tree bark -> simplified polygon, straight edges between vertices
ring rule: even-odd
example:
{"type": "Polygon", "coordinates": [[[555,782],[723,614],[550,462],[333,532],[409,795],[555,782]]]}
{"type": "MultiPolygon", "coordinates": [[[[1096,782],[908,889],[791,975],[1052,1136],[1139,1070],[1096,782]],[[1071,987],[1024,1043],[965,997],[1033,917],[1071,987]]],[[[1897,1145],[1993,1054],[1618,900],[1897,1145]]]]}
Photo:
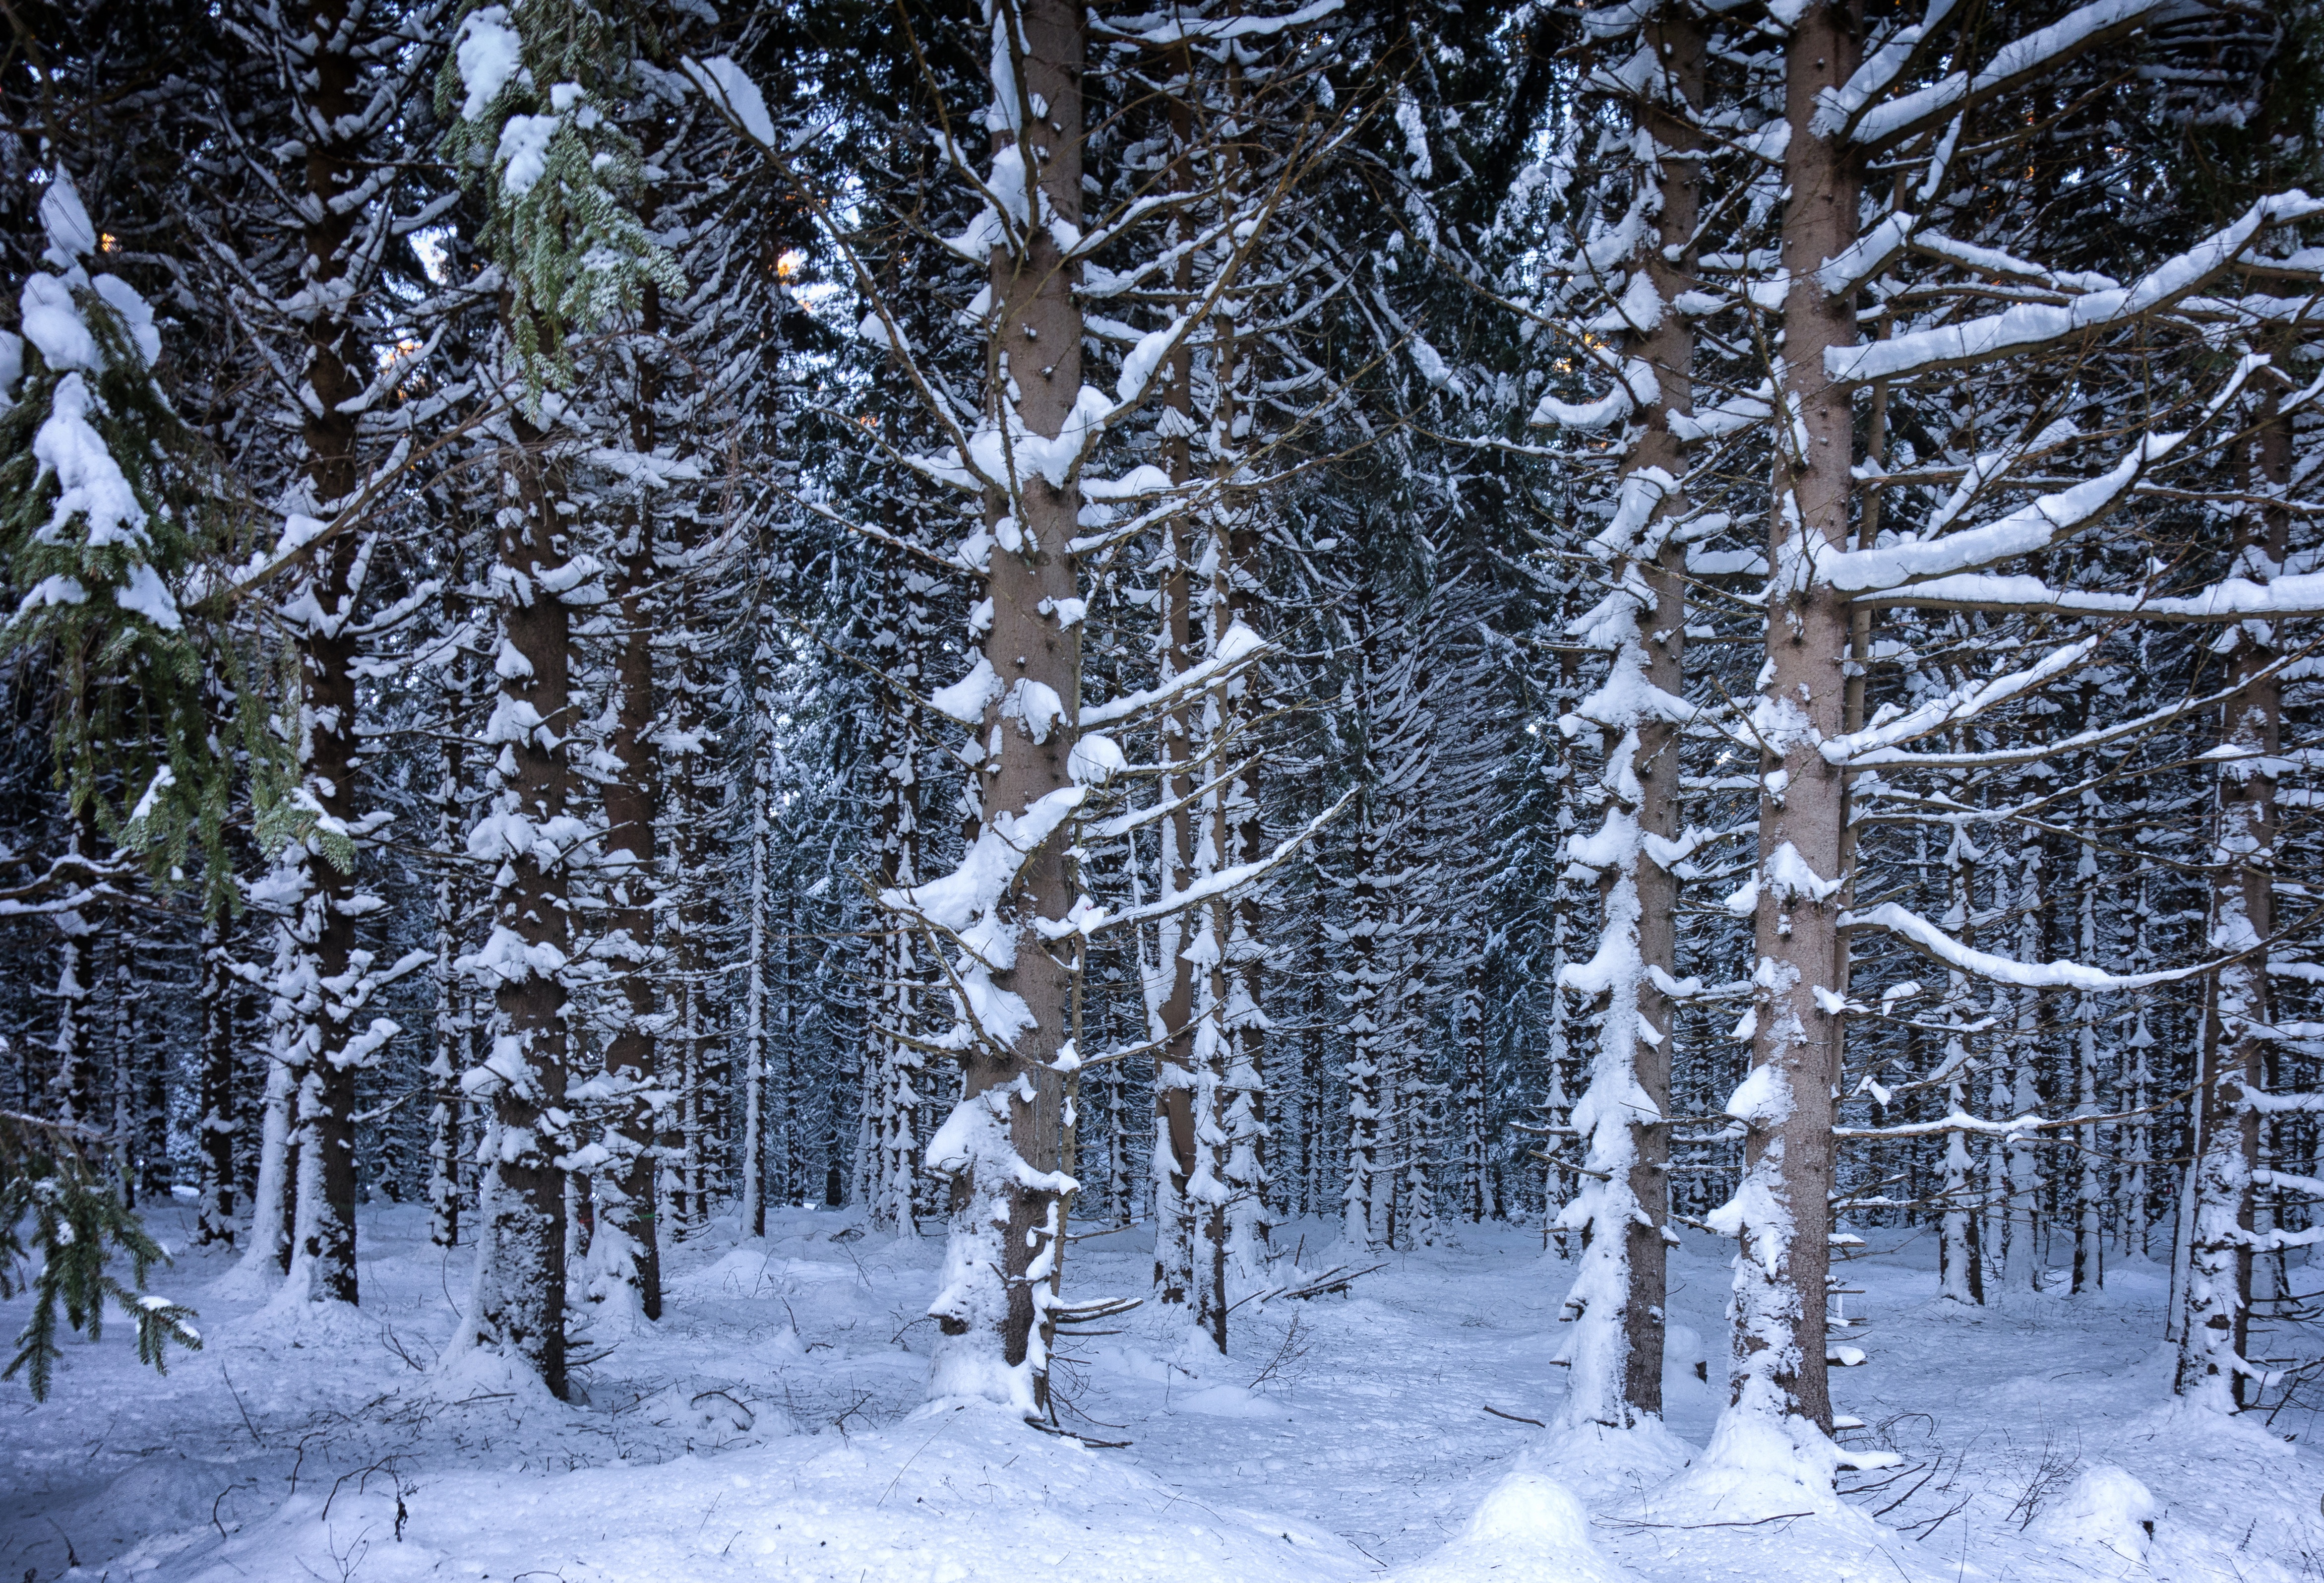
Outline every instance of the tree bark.
{"type": "MultiPolygon", "coordinates": [[[[1007,1038],[982,1029],[966,1051],[963,1112],[984,1116],[981,1141],[955,1166],[965,1180],[951,1226],[946,1288],[935,1308],[947,1344],[936,1370],[936,1393],[991,1394],[1029,1412],[1048,1408],[1047,1358],[1055,1325],[1046,1313],[1060,1276],[1070,1179],[1065,1175],[1066,1077],[1055,1062],[1070,1037],[1074,968],[1032,925],[1067,915],[1075,893],[1069,821],[1034,844],[996,905],[990,985],[1022,1004],[1007,1038]]],[[[988,492],[983,509],[993,545],[983,585],[993,611],[982,653],[999,684],[984,712],[981,761],[981,830],[1001,834],[1053,793],[1065,792],[1081,690],[1081,635],[1075,537],[1081,500],[1075,473],[1055,484],[1010,440],[1010,487],[988,492]]],[[[1017,419],[1027,434],[1054,440],[1081,397],[1083,314],[1072,293],[1078,273],[1046,222],[1027,227],[1022,252],[1005,243],[991,252],[992,319],[986,419],[1008,440],[1017,419]]],[[[997,84],[994,155],[1038,175],[1038,217],[1080,226],[1084,11],[1071,0],[1001,0],[1015,81],[997,84]]]]}
{"type": "MultiPolygon", "coordinates": [[[[628,1286],[643,1318],[658,1321],[662,1310],[659,1231],[656,1221],[656,1120],[651,1096],[658,1084],[654,898],[659,884],[656,833],[663,791],[652,645],[659,615],[655,490],[640,487],[629,503],[625,532],[617,545],[613,600],[621,637],[613,665],[614,727],[608,747],[622,769],[604,784],[605,873],[611,881],[606,941],[599,951],[620,963],[621,1023],[604,1046],[603,1065],[609,1102],[602,1141],[608,1158],[596,1169],[598,1231],[592,1240],[592,1261],[604,1277],[628,1286]]],[[[657,443],[656,407],[662,391],[659,291],[650,282],[644,289],[633,356],[625,360],[634,384],[626,402],[630,447],[639,455],[650,456],[657,443]]]]}
{"type": "Polygon", "coordinates": [[[565,854],[575,835],[566,811],[570,776],[566,746],[571,732],[569,610],[560,597],[574,579],[565,522],[576,514],[550,435],[514,412],[509,417],[512,440],[502,456],[502,505],[496,519],[501,600],[500,694],[486,741],[501,751],[492,818],[503,864],[484,965],[496,979],[495,1000],[502,1027],[490,1064],[498,1146],[488,1236],[480,1242],[479,1335],[536,1375],[554,1395],[567,1393],[565,1152],[572,1147],[565,1112],[568,1041],[563,968],[572,944],[565,854]]]}
{"type": "Polygon", "coordinates": [[[1861,24],[1848,5],[1811,3],[1794,23],[1785,55],[1785,113],[1789,123],[1781,263],[1789,274],[1776,410],[1794,403],[1795,422],[1778,426],[1765,679],[1755,723],[1763,742],[1752,1074],[1729,1107],[1747,1124],[1736,1305],[1733,1412],[1778,1421],[1803,1419],[1828,1437],[1832,1420],[1825,1358],[1825,1306],[1834,1097],[1843,1031],[1835,996],[1845,987],[1845,940],[1839,929],[1846,803],[1843,778],[1818,749],[1842,728],[1851,620],[1846,599],[1813,577],[1813,555],[1845,546],[1849,532],[1853,431],[1849,388],[1826,379],[1823,352],[1857,342],[1853,297],[1828,294],[1817,272],[1857,237],[1861,176],[1856,154],[1812,129],[1820,95],[1839,90],[1857,67],[1861,24]]]}
{"type": "MultiPolygon", "coordinates": [[[[2260,1167],[2261,1117],[2253,1097],[2264,1089],[2271,1021],[2265,941],[2273,931],[2273,872],[2278,837],[2276,783],[2281,772],[2282,687],[2266,670],[2280,655],[2273,623],[2249,620],[2236,625],[2231,671],[2245,690],[2224,707],[2219,745],[2233,752],[2220,762],[2209,900],[2209,945],[2216,953],[2246,953],[2218,972],[2207,1005],[2199,1067],[2200,1132],[2193,1172],[2189,1273],[2175,1388],[2179,1393],[2222,1412],[2251,1404],[2258,1387],[2246,1365],[2254,1258],[2255,1173],[2260,1167]]],[[[2239,517],[2233,574],[2264,584],[2280,573],[2289,544],[2290,511],[2284,504],[2293,467],[2292,423],[2271,394],[2258,425],[2255,471],[2271,503],[2239,517]]]]}
{"type": "MultiPolygon", "coordinates": [[[[308,319],[302,426],[304,503],[326,521],[351,501],[362,481],[357,415],[346,409],[364,389],[361,347],[338,284],[348,274],[348,238],[361,211],[339,201],[359,178],[359,150],[345,132],[362,107],[348,0],[317,0],[297,23],[302,40],[300,113],[309,134],[303,217],[304,289],[314,308],[308,319]]],[[[362,976],[355,952],[355,878],[351,854],[337,859],[311,837],[296,854],[307,887],[300,911],[290,923],[301,948],[304,983],[298,999],[305,1024],[295,1105],[300,1170],[296,1262],[305,1264],[310,1301],[357,1303],[355,1083],[363,1061],[346,1058],[348,1025],[362,997],[343,987],[362,976]]],[[[342,828],[355,825],[356,726],[359,702],[352,664],[359,642],[351,633],[364,537],[342,531],[306,555],[291,606],[300,689],[301,785],[321,816],[342,828]]]]}

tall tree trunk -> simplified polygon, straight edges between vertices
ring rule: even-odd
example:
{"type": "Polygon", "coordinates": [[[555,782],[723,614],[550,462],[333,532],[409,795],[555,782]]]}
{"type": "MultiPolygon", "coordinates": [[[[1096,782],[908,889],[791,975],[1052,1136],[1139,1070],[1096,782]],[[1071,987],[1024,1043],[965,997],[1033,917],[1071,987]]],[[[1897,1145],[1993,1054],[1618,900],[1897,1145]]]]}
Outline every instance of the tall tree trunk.
{"type": "MultiPolygon", "coordinates": [[[[355,1217],[357,1171],[355,1113],[358,1071],[376,1055],[376,1040],[349,1045],[350,1022],[364,996],[364,962],[355,962],[355,853],[346,834],[331,843],[319,829],[293,852],[306,893],[290,926],[300,947],[297,994],[305,1034],[297,1045],[298,1244],[293,1271],[304,1266],[310,1301],[358,1301],[355,1217]]],[[[349,236],[362,210],[344,203],[346,190],[362,178],[346,129],[359,123],[358,69],[354,51],[361,28],[350,18],[348,0],[316,0],[300,17],[300,114],[308,128],[302,279],[309,300],[302,416],[302,508],[321,524],[349,505],[363,480],[355,403],[364,388],[364,357],[344,293],[335,289],[349,274],[349,236]]],[[[325,829],[343,833],[358,823],[355,607],[365,556],[364,536],[342,530],[303,556],[298,589],[288,606],[299,666],[300,783],[325,829]]]]}
{"type": "Polygon", "coordinates": [[[1665,1318],[1670,1081],[1674,1008],[1662,986],[1674,979],[1681,819],[1680,734],[1684,681],[1685,546],[1673,537],[1689,460],[1671,420],[1692,410],[1694,333],[1674,302],[1690,287],[1701,187],[1695,124],[1703,93],[1703,38],[1700,21],[1673,5],[1643,31],[1660,73],[1639,85],[1637,119],[1651,144],[1672,157],[1641,161],[1636,178],[1658,190],[1656,229],[1630,263],[1655,289],[1651,319],[1635,290],[1623,297],[1629,355],[1645,359],[1656,374],[1656,399],[1642,408],[1619,486],[1639,537],[1608,548],[1618,558],[1612,582],[1628,592],[1587,616],[1591,637],[1615,652],[1606,687],[1575,710],[1599,725],[1609,743],[1602,781],[1608,810],[1600,830],[1568,844],[1573,859],[1598,871],[1604,933],[1592,960],[1564,969],[1564,983],[1601,997],[1597,1053],[1572,1123],[1586,1142],[1590,1181],[1562,1221],[1584,1235],[1582,1263],[1569,1299],[1578,1321],[1565,1351],[1572,1365],[1567,1419],[1621,1427],[1661,1413],[1665,1318]]]}
{"type": "MultiPolygon", "coordinates": [[[[1153,1167],[1157,1295],[1167,1305],[1186,1304],[1194,1294],[1198,1208],[1185,1195],[1197,1166],[1196,1078],[1194,1068],[1195,966],[1185,955],[1190,916],[1175,912],[1157,923],[1157,967],[1167,986],[1159,998],[1157,1036],[1167,1041],[1156,1055],[1153,1167]]],[[[1192,764],[1195,754],[1190,699],[1166,710],[1159,723],[1158,751],[1163,762],[1182,767],[1163,777],[1160,795],[1177,807],[1160,822],[1158,878],[1161,900],[1184,893],[1193,884],[1196,816],[1186,804],[1196,784],[1192,764]]],[[[1199,525],[1191,512],[1175,512],[1165,524],[1166,542],[1158,581],[1160,625],[1157,674],[1164,684],[1195,663],[1192,575],[1199,525]]],[[[1197,432],[1193,400],[1191,342],[1183,338],[1167,357],[1167,382],[1157,435],[1171,486],[1183,489],[1193,478],[1192,436],[1197,432]]],[[[1183,95],[1193,87],[1193,57],[1183,49],[1176,52],[1170,68],[1181,77],[1181,94],[1172,98],[1166,112],[1170,140],[1167,186],[1182,201],[1194,189],[1192,105],[1183,95]]],[[[1176,241],[1182,250],[1173,267],[1173,296],[1181,312],[1194,301],[1194,216],[1186,207],[1176,220],[1176,241]]]]}
{"type": "Polygon", "coordinates": [[[567,813],[570,773],[566,748],[571,734],[569,593],[577,579],[565,523],[577,515],[552,436],[515,412],[508,419],[512,442],[502,451],[502,503],[496,520],[502,642],[495,667],[502,684],[485,744],[499,750],[492,809],[470,837],[470,854],[500,862],[490,940],[470,963],[495,981],[496,1037],[487,1066],[497,1140],[488,1226],[479,1243],[479,1280],[474,1319],[479,1340],[533,1374],[558,1397],[567,1394],[565,1171],[560,1161],[577,1143],[567,1131],[568,1050],[564,971],[572,942],[567,857],[581,834],[567,813]]]}
{"type": "Polygon", "coordinates": [[[235,1190],[235,1146],[238,1125],[235,1077],[234,977],[222,907],[205,919],[199,947],[199,1116],[196,1127],[199,1162],[196,1245],[234,1245],[235,1190]]]}
{"type": "MultiPolygon", "coordinates": [[[[435,837],[437,849],[445,854],[436,884],[436,984],[438,1001],[433,1027],[433,1051],[428,1072],[434,1093],[429,1125],[430,1241],[447,1249],[459,1245],[461,1209],[462,1116],[467,1104],[461,1081],[475,1063],[473,993],[456,965],[473,894],[473,882],[453,854],[466,801],[464,774],[466,755],[458,736],[470,696],[469,662],[463,655],[446,665],[439,692],[447,724],[439,769],[435,837]]],[[[453,582],[458,583],[458,550],[455,548],[453,582]]]]}
{"type": "MultiPolygon", "coordinates": [[[[662,570],[656,550],[659,490],[638,486],[631,497],[616,553],[613,600],[620,637],[613,665],[613,728],[608,747],[621,769],[604,782],[605,874],[611,884],[605,937],[597,952],[619,965],[619,1022],[603,1050],[604,1160],[594,1170],[597,1219],[589,1247],[601,1301],[622,1301],[649,1321],[660,1319],[662,1308],[659,1229],[656,1219],[655,1097],[659,1078],[656,1032],[657,827],[663,791],[653,652],[661,605],[655,589],[662,570]]],[[[629,448],[639,456],[651,456],[658,441],[656,415],[662,387],[661,301],[650,282],[644,288],[632,356],[623,360],[633,384],[625,399],[629,448]]]]}
{"type": "Polygon", "coordinates": [[[1743,1185],[1716,1222],[1740,1237],[1733,1300],[1735,1360],[1731,1401],[1709,1455],[1748,1458],[1785,1441],[1802,1448],[1803,1470],[1821,1455],[1803,1443],[1802,1429],[1820,1446],[1831,1430],[1825,1327],[1834,1086],[1840,1075],[1845,941],[1838,928],[1844,862],[1845,785],[1818,749],[1842,728],[1851,619],[1846,598],[1814,576],[1814,556],[1848,542],[1854,438],[1849,388],[1826,379],[1824,350],[1857,343],[1853,296],[1827,293],[1817,272],[1857,238],[1861,174],[1855,153],[1814,126],[1820,98],[1845,85],[1858,64],[1859,24],[1848,5],[1812,0],[1793,23],[1785,52],[1786,188],[1780,261],[1789,276],[1775,410],[1795,414],[1780,435],[1770,538],[1766,653],[1755,729],[1765,745],[1754,925],[1756,957],[1752,1070],[1728,1106],[1747,1125],[1743,1185]]]}
{"type": "MultiPolygon", "coordinates": [[[[2260,1112],[2254,1099],[2264,1090],[2271,1024],[2266,942],[2274,927],[2273,880],[2278,838],[2276,783],[2281,772],[2282,686],[2275,676],[2264,673],[2280,653],[2273,623],[2248,620],[2234,627],[2233,675],[2245,688],[2223,710],[2214,848],[2211,856],[2209,944],[2218,954],[2245,953],[2215,975],[2200,1051],[2200,1128],[2193,1172],[2186,1307],[2175,1384],[2177,1393],[2218,1412],[2232,1412],[2255,1399],[2257,1372],[2247,1361],[2254,1255],[2255,1176],[2260,1166],[2260,1112]]],[[[2233,574],[2264,585],[2280,574],[2288,547],[2290,511],[2284,504],[2292,472],[2292,423],[2270,395],[2257,427],[2256,480],[2271,502],[2239,517],[2233,574]]]]}
{"type": "Polygon", "coordinates": [[[1085,14],[1073,0],[998,0],[995,47],[1006,49],[1012,81],[998,82],[992,119],[995,161],[1038,176],[1036,223],[991,253],[993,321],[986,423],[1004,440],[1015,477],[984,501],[991,547],[984,586],[993,611],[982,658],[995,681],[982,720],[981,840],[1004,844],[1025,856],[991,910],[983,947],[991,999],[966,1013],[979,1026],[966,1051],[963,1104],[931,1148],[932,1161],[958,1179],[941,1291],[932,1309],[943,1334],[933,1386],[936,1394],[988,1396],[1028,1414],[1048,1407],[1048,1358],[1071,1179],[1065,1175],[1066,1079],[1056,1059],[1069,1038],[1074,972],[1033,925],[1067,916],[1075,897],[1067,817],[1074,798],[1068,768],[1081,691],[1081,605],[1074,542],[1081,498],[1073,473],[1036,468],[1011,434],[1056,440],[1082,396],[1082,312],[1072,293],[1079,266],[1066,260],[1048,218],[1078,228],[1082,215],[1082,100],[1085,14]]]}

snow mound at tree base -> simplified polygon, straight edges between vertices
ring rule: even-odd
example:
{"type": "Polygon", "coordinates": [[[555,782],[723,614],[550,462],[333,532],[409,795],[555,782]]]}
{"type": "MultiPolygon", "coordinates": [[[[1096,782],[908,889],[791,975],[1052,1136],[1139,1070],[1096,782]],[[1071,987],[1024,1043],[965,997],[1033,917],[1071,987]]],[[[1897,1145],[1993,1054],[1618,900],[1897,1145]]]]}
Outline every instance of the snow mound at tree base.
{"type": "MultiPolygon", "coordinates": [[[[573,1583],[703,1583],[762,1578],[792,1583],[991,1583],[1065,1575],[1092,1583],[1234,1579],[1238,1583],[1336,1583],[1377,1572],[1356,1549],[1316,1527],[1194,1500],[1115,1455],[1032,1430],[993,1409],[945,1405],[909,1417],[887,1433],[798,1437],[778,1444],[645,1467],[605,1466],[543,1477],[539,1468],[431,1477],[418,1486],[347,1483],[324,1516],[322,1495],[301,1495],[225,1547],[188,1545],[180,1565],[152,1575],[218,1583],[281,1578],[355,1576],[348,1562],[360,1546],[362,1583],[561,1575],[573,1583]]],[[[1595,1583],[1598,1573],[1566,1572],[1577,1583],[1595,1583]]]]}
{"type": "Polygon", "coordinates": [[[1592,1541],[1588,1516],[1581,1502],[1565,1486],[1541,1473],[1521,1470],[1504,1478],[1483,1501],[1459,1537],[1420,1562],[1394,1573],[1392,1583],[1629,1583],[1637,1576],[1602,1555],[1592,1541]]]}
{"type": "Polygon", "coordinates": [[[2144,1561],[2161,1506],[2148,1486],[2118,1467],[2102,1464],[2084,1469],[2052,1511],[2043,1514],[2038,1526],[2043,1536],[2056,1541],[2102,1546],[2132,1561],[2144,1561]]]}

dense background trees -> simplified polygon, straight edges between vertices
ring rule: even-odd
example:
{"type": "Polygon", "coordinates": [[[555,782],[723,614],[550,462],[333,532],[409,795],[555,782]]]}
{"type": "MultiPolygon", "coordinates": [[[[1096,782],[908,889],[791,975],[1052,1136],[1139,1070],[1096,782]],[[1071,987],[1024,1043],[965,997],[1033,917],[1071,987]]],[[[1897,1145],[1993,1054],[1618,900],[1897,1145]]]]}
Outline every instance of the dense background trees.
{"type": "Polygon", "coordinates": [[[1931,1226],[1950,1300],[2103,1284],[2109,1262],[2174,1259],[2181,1391],[2226,1409],[2264,1394],[2251,1338],[2314,1237],[2319,1035],[2311,932],[2315,566],[2316,35],[2305,14],[2198,3],[1986,7],[1288,5],[664,8],[551,0],[485,6],[323,0],[217,9],[64,4],[12,11],[0,220],[9,267],[0,1105],[100,1153],[122,1204],[175,1191],[295,1301],[358,1302],[358,1204],[425,1199],[440,1243],[478,1248],[473,1352],[562,1391],[567,1347],[657,1320],[662,1246],[777,1202],[858,1206],[882,1230],[947,1232],[939,1386],[1042,1409],[1051,1338],[1134,1295],[1073,1289],[1071,1225],[1151,1225],[1157,1301],[1229,1350],[1235,1300],[1494,1219],[1532,1226],[1582,1263],[1567,1310],[1577,1420],[1634,1426],[1659,1412],[1662,1250],[1674,1220],[1738,1237],[1732,1455],[1762,1435],[1828,1476],[1827,1258],[1869,1226],[1931,1226]]]}

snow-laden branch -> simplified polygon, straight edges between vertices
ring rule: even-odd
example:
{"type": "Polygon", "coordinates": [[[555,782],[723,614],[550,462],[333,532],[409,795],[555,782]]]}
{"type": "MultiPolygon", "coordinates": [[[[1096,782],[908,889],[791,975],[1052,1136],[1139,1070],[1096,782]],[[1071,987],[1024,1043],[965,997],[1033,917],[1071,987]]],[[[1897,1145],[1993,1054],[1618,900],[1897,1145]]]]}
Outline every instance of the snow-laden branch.
{"type": "Polygon", "coordinates": [[[1865,748],[1851,759],[1848,768],[1987,769],[2082,754],[2163,727],[2176,720],[2213,708],[2284,671],[2304,656],[2304,651],[2283,654],[2263,669],[2210,694],[2191,698],[2109,726],[2096,727],[2062,739],[2052,739],[2018,748],[1951,754],[1915,754],[1901,748],[1865,748]]]}
{"type": "Polygon", "coordinates": [[[1211,901],[1233,895],[1287,860],[1343,810],[1357,794],[1351,788],[1341,799],[1274,848],[1267,856],[1214,872],[1191,886],[1162,899],[1115,913],[1102,909],[1075,907],[1076,916],[1060,921],[1040,921],[1041,932],[1057,938],[1074,932],[1092,937],[1103,930],[1155,921],[1211,901]]]}
{"type": "Polygon", "coordinates": [[[1951,576],[1915,584],[1907,588],[1860,595],[1855,603],[1885,606],[2127,617],[2176,623],[2228,623],[2250,618],[2324,616],[2324,574],[2310,573],[2278,578],[2264,583],[2233,577],[2187,597],[2163,597],[2053,588],[2033,576],[1951,576]]]}
{"type": "Polygon", "coordinates": [[[2324,212],[2324,203],[2295,190],[2259,199],[2241,217],[2193,247],[2159,264],[2127,287],[2089,292],[2064,304],[2023,303],[1979,319],[1825,351],[1825,373],[1835,382],[1854,384],[1968,367],[2002,357],[2036,351],[2084,333],[2118,328],[2170,307],[2231,270],[2264,231],[2324,212]]]}
{"type": "Polygon", "coordinates": [[[1546,393],[1540,398],[1528,421],[1534,426],[1570,428],[1587,430],[1603,429],[1660,399],[1660,381],[1652,365],[1643,358],[1632,357],[1616,364],[1611,358],[1603,359],[1609,369],[1617,374],[1617,382],[1606,395],[1586,403],[1568,403],[1546,393]]]}
{"type": "Polygon", "coordinates": [[[2217,970],[2216,961],[2139,974],[2117,975],[2061,959],[2044,964],[2026,963],[1966,947],[1934,924],[1898,904],[1887,902],[1863,912],[1843,912],[1839,924],[1842,930],[1875,929],[1895,936],[1945,964],[1987,980],[2024,988],[2064,988],[2091,993],[2133,990],[2195,977],[2217,970]]]}
{"type": "Polygon", "coordinates": [[[1842,768],[1879,762],[1877,752],[1968,719],[2009,699],[2038,690],[2059,675],[2080,665],[2097,650],[2102,639],[2095,634],[2058,649],[2026,669],[1961,686],[1905,712],[1886,704],[1864,730],[1826,739],[1818,748],[1827,762],[1842,768]],[[1895,711],[1894,718],[1880,718],[1895,711]]]}
{"type": "Polygon", "coordinates": [[[1839,129],[1833,120],[1852,121],[1847,134],[1854,142],[1874,149],[1904,141],[1969,108],[2029,84],[2071,58],[2129,34],[2157,12],[2173,8],[2176,0],[2096,0],[2053,23],[2006,44],[1975,75],[1957,71],[1927,87],[1884,103],[1867,105],[1901,75],[1914,51],[1955,7],[1949,0],[1937,0],[1923,28],[1898,59],[1885,50],[1875,53],[1841,90],[1837,101],[1820,106],[1815,129],[1824,136],[1839,129]]]}
{"type": "Polygon", "coordinates": [[[1234,16],[1199,21],[1168,14],[1103,21],[1093,19],[1093,32],[1099,36],[1132,40],[1156,48],[1192,43],[1217,44],[1254,38],[1268,37],[1321,20],[1340,11],[1345,0],[1312,0],[1311,4],[1289,13],[1273,16],[1234,16]]]}
{"type": "Polygon", "coordinates": [[[1214,654],[1157,687],[1081,708],[1077,722],[1084,728],[1115,723],[1166,706],[1190,693],[1201,691],[1244,668],[1272,648],[1250,627],[1238,620],[1219,638],[1214,654]]]}
{"type": "MultiPolygon", "coordinates": [[[[1815,576],[1828,585],[1853,594],[1888,589],[2043,551],[2112,511],[2152,469],[2170,457],[2196,430],[2142,436],[2116,465],[2100,476],[2039,497],[1984,525],[1928,540],[1904,542],[1837,552],[1812,546],[1815,576]]],[[[2206,405],[2202,421],[2207,421],[2232,400],[2266,358],[2245,356],[2222,390],[2206,405]]]]}
{"type": "Polygon", "coordinates": [[[993,907],[1013,884],[1027,860],[1077,808],[1088,793],[1085,787],[1071,786],[1056,790],[1035,801],[1020,816],[1003,810],[984,827],[954,872],[918,886],[881,890],[877,900],[883,908],[918,918],[956,936],[993,907]]]}

